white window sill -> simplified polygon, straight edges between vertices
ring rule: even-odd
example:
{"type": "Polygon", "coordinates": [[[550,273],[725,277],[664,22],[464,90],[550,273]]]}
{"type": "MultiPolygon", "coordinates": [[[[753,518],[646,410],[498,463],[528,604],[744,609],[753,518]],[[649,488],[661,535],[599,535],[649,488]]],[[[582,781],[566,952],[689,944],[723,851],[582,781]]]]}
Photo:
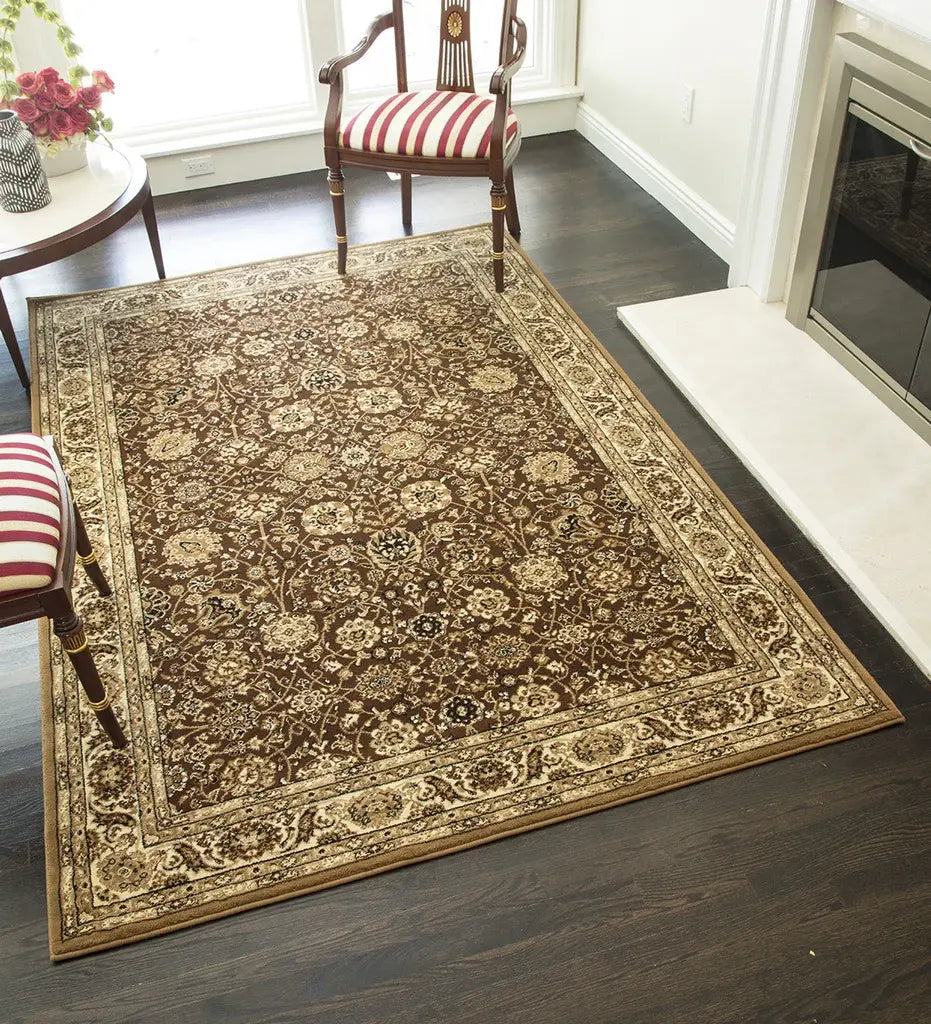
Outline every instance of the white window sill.
{"type": "MultiPolygon", "coordinates": [[[[126,144],[145,157],[163,157],[243,145],[259,142],[320,134],[323,130],[323,120],[315,112],[311,116],[272,123],[255,123],[242,127],[218,126],[214,129],[198,128],[196,134],[182,135],[175,130],[169,134],[152,132],[122,135],[114,133],[114,141],[126,144]]],[[[544,102],[580,98],[584,91],[576,86],[535,88],[514,97],[513,106],[519,110],[522,106],[544,102]]],[[[347,104],[347,111],[354,109],[354,105],[347,104]]]]}

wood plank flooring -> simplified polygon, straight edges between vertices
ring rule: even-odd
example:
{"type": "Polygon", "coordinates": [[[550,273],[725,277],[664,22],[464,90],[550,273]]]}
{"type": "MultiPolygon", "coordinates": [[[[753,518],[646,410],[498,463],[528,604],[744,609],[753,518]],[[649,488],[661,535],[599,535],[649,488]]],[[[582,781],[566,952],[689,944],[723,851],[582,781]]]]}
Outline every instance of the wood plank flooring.
{"type": "MultiPolygon", "coordinates": [[[[33,1024],[149,1023],[482,1024],[923,1024],[931,1019],[931,686],[723,444],[696,415],[615,319],[616,305],[723,287],[727,268],[679,223],[575,133],[529,139],[515,171],[527,251],[687,444],[907,716],[905,725],[374,878],[55,967],[47,961],[37,686],[33,630],[2,637],[0,663],[0,1020],[33,1024]]],[[[169,275],[330,247],[333,232],[323,171],[159,199],[157,207],[169,275]]],[[[3,283],[11,315],[25,337],[25,296],[116,286],[155,278],[141,220],[84,254],[3,283]]],[[[415,230],[437,230],[488,220],[488,189],[480,181],[414,180],[415,230]]],[[[399,188],[384,176],[349,170],[346,177],[350,243],[401,236],[399,188]]],[[[0,431],[28,428],[28,407],[4,352],[0,352],[0,431]]]]}

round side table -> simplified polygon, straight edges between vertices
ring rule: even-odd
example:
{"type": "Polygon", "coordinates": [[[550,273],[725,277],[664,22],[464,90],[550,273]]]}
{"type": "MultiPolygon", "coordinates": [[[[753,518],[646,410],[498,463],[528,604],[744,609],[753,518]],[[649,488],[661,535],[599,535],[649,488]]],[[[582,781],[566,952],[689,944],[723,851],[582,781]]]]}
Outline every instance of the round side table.
{"type": "MultiPolygon", "coordinates": [[[[166,278],[147,168],[143,159],[129,150],[98,142],[88,145],[88,164],[85,168],[48,179],[53,201],[43,209],[28,213],[0,213],[0,284],[5,277],[51,263],[85,249],[119,229],[141,210],[146,228],[159,279],[166,278]]],[[[0,329],[24,389],[29,390],[29,378],[3,296],[0,289],[0,329]]]]}

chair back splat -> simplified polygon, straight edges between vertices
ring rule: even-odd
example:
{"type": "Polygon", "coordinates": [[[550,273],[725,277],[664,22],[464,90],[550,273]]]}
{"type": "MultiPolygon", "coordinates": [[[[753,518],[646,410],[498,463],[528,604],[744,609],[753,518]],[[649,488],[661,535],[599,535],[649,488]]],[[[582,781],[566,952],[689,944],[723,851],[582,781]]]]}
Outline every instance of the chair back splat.
{"type": "Polygon", "coordinates": [[[439,52],[437,79],[437,90],[475,92],[470,35],[470,0],[440,0],[441,8],[439,52]]]}
{"type": "MultiPolygon", "coordinates": [[[[436,89],[443,91],[475,92],[471,44],[470,0],[440,0],[440,33],[436,89]]],[[[398,91],[403,93],[408,87],[405,42],[403,0],[392,0],[398,91]]],[[[515,51],[514,25],[512,19],[516,16],[518,0],[507,0],[503,5],[503,20],[499,51],[499,63],[504,65],[515,51]]]]}

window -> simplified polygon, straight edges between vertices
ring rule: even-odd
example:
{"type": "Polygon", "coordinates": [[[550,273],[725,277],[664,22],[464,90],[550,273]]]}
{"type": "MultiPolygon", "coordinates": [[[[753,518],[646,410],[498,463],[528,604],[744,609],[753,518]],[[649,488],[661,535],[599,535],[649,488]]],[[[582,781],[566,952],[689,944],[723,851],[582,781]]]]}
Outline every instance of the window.
{"type": "MultiPolygon", "coordinates": [[[[441,5],[437,0],[404,0],[404,21],[409,85],[411,89],[430,86],[436,82],[441,5]]],[[[493,72],[498,66],[502,8],[501,0],[472,0],[470,21],[472,34],[471,43],[476,91],[484,91],[493,72]]],[[[386,32],[362,61],[349,70],[347,80],[350,90],[372,92],[396,88],[396,70],[393,37],[386,32]]],[[[362,38],[370,22],[387,8],[384,0],[353,0],[341,4],[341,22],[342,36],[347,50],[362,38]]],[[[537,3],[528,2],[520,13],[528,28],[528,53],[521,71],[521,78],[534,70],[534,26],[537,3]]]]}
{"type": "Polygon", "coordinates": [[[303,0],[168,0],[147,4],[114,0],[62,0],[62,13],[84,50],[80,61],[90,68],[105,68],[117,84],[117,91],[107,99],[107,110],[123,136],[153,129],[245,119],[273,111],[278,115],[296,112],[306,116],[314,100],[303,0]]]}
{"type": "MultiPolygon", "coordinates": [[[[390,0],[46,0],[60,10],[84,50],[80,61],[90,68],[104,68],[116,82],[116,92],[106,100],[106,110],[115,123],[114,137],[139,147],[147,155],[210,145],[319,131],[328,90],[317,83],[316,71],[323,61],[353,48],[375,17],[391,9],[390,0]]],[[[547,95],[573,85],[577,0],[521,0],[520,13],[528,27],[528,55],[515,84],[515,101],[547,95]]],[[[441,0],[404,0],[409,87],[426,89],[436,80],[441,0]]],[[[389,30],[348,74],[344,109],[350,111],[396,87],[393,36],[389,30]]],[[[484,92],[497,65],[502,0],[472,0],[473,63],[477,91],[484,92]]],[[[66,65],[52,31],[25,12],[14,41],[18,62],[23,69],[66,65]]]]}

